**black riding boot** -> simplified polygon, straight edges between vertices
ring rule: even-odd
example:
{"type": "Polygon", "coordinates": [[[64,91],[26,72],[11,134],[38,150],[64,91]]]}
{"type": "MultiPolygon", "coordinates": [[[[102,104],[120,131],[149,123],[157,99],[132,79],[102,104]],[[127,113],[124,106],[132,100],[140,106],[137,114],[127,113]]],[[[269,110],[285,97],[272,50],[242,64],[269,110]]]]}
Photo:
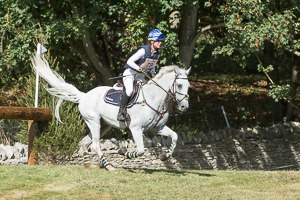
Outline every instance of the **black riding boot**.
{"type": "Polygon", "coordinates": [[[124,114],[127,104],[129,98],[126,93],[127,92],[122,92],[120,100],[120,106],[117,118],[118,121],[125,121],[125,117],[124,114]]]}

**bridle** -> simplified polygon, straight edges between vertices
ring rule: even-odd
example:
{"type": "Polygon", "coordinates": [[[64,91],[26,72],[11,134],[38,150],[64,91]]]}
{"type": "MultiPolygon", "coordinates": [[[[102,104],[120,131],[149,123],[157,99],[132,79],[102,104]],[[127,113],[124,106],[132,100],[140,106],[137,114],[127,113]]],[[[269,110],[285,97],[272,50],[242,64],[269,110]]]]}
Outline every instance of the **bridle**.
{"type": "Polygon", "coordinates": [[[160,85],[155,81],[152,79],[146,74],[144,74],[147,78],[151,79],[151,80],[156,86],[160,88],[166,93],[169,98],[166,99],[173,99],[174,102],[176,102],[176,98],[176,94],[182,95],[184,97],[181,100],[177,101],[177,103],[179,103],[183,100],[189,100],[189,95],[187,94],[181,93],[177,91],[175,85],[177,80],[180,79],[189,79],[187,78],[180,78],[178,74],[176,76],[171,86],[169,91],[166,90],[160,85]]]}
{"type": "Polygon", "coordinates": [[[173,91],[171,94],[173,98],[173,101],[176,102],[176,93],[177,94],[182,95],[183,97],[181,100],[177,101],[177,103],[179,103],[183,100],[189,100],[189,95],[187,94],[182,93],[178,92],[175,88],[176,80],[178,79],[188,79],[186,78],[179,78],[177,74],[177,76],[175,78],[173,83],[170,89],[172,91],[173,91]]]}
{"type": "Polygon", "coordinates": [[[170,91],[167,91],[156,82],[152,79],[151,79],[155,84],[157,86],[162,89],[166,94],[167,92],[168,97],[171,97],[168,99],[173,99],[174,103],[175,101],[176,103],[176,94],[182,95],[184,97],[181,100],[177,101],[177,103],[179,103],[183,100],[189,100],[189,95],[187,94],[182,93],[177,91],[175,85],[177,80],[180,79],[189,79],[187,78],[180,78],[177,74],[170,88],[170,91]]]}

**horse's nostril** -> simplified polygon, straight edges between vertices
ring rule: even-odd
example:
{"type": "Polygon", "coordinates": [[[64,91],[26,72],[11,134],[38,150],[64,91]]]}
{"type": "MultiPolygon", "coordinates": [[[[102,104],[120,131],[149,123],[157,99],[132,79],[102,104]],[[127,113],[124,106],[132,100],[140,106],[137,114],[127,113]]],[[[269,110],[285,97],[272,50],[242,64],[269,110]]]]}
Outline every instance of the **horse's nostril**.
{"type": "Polygon", "coordinates": [[[188,109],[189,105],[187,104],[183,104],[181,105],[177,108],[181,111],[186,111],[188,109]]]}
{"type": "Polygon", "coordinates": [[[182,105],[181,104],[180,109],[182,111],[186,109],[186,106],[182,105]]]}

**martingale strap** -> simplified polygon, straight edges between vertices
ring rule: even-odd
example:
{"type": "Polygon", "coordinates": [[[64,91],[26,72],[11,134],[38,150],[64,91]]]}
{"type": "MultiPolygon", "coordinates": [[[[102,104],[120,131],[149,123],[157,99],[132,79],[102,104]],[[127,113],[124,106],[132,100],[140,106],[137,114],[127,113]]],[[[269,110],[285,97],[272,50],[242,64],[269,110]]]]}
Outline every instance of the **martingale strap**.
{"type": "MultiPolygon", "coordinates": [[[[168,112],[168,108],[162,111],[161,112],[152,107],[146,100],[143,89],[143,88],[142,86],[140,90],[142,91],[143,101],[139,102],[135,102],[134,104],[140,104],[144,105],[142,104],[146,105],[154,111],[155,111],[158,116],[157,121],[156,119],[155,127],[156,127],[160,120],[163,118],[164,114],[168,112]]],[[[157,85],[159,86],[158,83],[157,85]]],[[[169,94],[168,92],[167,94],[169,94]]]]}

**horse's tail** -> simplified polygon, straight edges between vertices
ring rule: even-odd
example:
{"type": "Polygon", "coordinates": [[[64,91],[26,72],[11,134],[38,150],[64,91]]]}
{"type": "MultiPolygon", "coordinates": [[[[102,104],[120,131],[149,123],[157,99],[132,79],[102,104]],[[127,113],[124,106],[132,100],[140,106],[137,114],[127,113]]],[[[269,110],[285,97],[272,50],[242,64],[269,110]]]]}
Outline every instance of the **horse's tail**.
{"type": "Polygon", "coordinates": [[[51,87],[46,89],[49,93],[59,98],[60,99],[57,104],[55,114],[56,118],[60,121],[59,112],[58,112],[60,104],[61,104],[62,100],[65,100],[70,101],[74,103],[79,103],[85,93],[84,93],[80,91],[74,86],[68,83],[66,83],[64,79],[56,72],[52,70],[51,69],[47,60],[41,56],[39,55],[35,55],[31,57],[31,60],[33,68],[36,72],[40,76],[47,82],[48,82],[51,87]]]}

